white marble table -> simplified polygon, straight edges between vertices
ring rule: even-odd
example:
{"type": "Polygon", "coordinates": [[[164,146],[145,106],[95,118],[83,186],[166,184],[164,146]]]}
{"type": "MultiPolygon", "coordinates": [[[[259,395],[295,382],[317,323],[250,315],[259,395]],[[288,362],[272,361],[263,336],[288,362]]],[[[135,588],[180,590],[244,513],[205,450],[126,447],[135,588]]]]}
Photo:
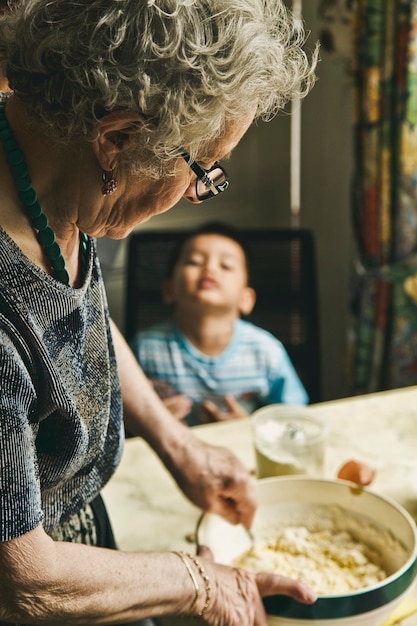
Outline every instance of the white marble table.
{"type": "MultiPolygon", "coordinates": [[[[351,458],[364,461],[376,468],[377,474],[371,488],[395,499],[417,519],[417,386],[408,388],[318,404],[310,407],[312,412],[319,413],[327,423],[329,431],[326,453],[325,476],[334,477],[342,464],[351,458]]],[[[103,493],[112,521],[117,541],[122,550],[190,550],[189,536],[193,534],[200,511],[187,501],[152,450],[140,439],[127,440],[121,464],[103,493]]],[[[251,435],[250,418],[196,427],[194,432],[206,442],[227,446],[253,471],[255,466],[251,435]]],[[[401,622],[405,626],[417,626],[417,615],[401,622]]]]}

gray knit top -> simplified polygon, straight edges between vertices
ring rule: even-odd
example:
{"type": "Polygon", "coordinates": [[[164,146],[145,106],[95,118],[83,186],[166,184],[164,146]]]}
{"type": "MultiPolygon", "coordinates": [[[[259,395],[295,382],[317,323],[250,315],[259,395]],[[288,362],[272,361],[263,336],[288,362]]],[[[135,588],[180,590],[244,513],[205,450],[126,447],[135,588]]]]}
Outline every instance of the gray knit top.
{"type": "Polygon", "coordinates": [[[90,241],[88,266],[82,288],[76,289],[62,285],[29,260],[0,226],[0,532],[2,542],[17,537],[42,524],[47,532],[51,532],[94,498],[113,473],[120,459],[123,443],[121,396],[113,346],[110,332],[106,296],[94,242],[90,241]]]}

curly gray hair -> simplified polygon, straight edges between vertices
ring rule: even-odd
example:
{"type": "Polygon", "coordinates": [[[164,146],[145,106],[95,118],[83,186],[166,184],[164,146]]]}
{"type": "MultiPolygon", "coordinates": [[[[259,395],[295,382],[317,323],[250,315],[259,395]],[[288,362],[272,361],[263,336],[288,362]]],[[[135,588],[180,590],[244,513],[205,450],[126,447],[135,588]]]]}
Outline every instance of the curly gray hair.
{"type": "Polygon", "coordinates": [[[279,0],[19,0],[18,9],[0,18],[0,59],[11,86],[48,133],[64,142],[93,137],[94,126],[101,115],[116,110],[127,110],[141,113],[146,121],[135,159],[139,164],[139,149],[152,155],[153,166],[172,158],[180,145],[196,156],[201,147],[212,142],[231,124],[246,117],[256,109],[256,117],[270,118],[291,99],[305,95],[314,82],[317,48],[310,57],[302,49],[305,39],[302,23],[295,19],[279,0]]]}

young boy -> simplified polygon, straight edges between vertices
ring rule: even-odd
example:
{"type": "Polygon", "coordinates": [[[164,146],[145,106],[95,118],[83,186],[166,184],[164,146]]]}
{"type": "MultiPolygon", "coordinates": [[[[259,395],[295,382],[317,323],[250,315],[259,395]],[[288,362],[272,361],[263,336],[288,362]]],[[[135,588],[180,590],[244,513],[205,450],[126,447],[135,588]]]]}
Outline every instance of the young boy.
{"type": "Polygon", "coordinates": [[[267,331],[240,318],[250,313],[255,303],[255,293],[249,282],[249,252],[238,231],[222,223],[212,222],[184,236],[173,252],[168,270],[168,276],[162,287],[163,301],[173,307],[173,319],[137,333],[131,342],[131,346],[146,375],[152,380],[161,397],[176,396],[166,401],[168,407],[181,418],[187,413],[186,420],[189,425],[241,417],[264,405],[274,403],[307,404],[308,396],[281,342],[267,331]]]}

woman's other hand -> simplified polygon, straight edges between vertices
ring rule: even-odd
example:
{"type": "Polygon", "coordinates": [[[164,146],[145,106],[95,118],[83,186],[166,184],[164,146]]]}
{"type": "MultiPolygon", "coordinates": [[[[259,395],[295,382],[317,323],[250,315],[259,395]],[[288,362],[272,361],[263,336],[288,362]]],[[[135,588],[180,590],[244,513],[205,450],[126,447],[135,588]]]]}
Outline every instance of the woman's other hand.
{"type": "Polygon", "coordinates": [[[310,604],[317,598],[310,588],[302,582],[282,576],[269,573],[260,573],[255,575],[241,569],[228,567],[213,563],[212,553],[206,546],[201,546],[199,550],[199,558],[210,579],[211,591],[210,601],[204,617],[207,622],[219,626],[267,626],[268,622],[263,604],[262,597],[278,594],[289,596],[300,602],[310,604]]]}

